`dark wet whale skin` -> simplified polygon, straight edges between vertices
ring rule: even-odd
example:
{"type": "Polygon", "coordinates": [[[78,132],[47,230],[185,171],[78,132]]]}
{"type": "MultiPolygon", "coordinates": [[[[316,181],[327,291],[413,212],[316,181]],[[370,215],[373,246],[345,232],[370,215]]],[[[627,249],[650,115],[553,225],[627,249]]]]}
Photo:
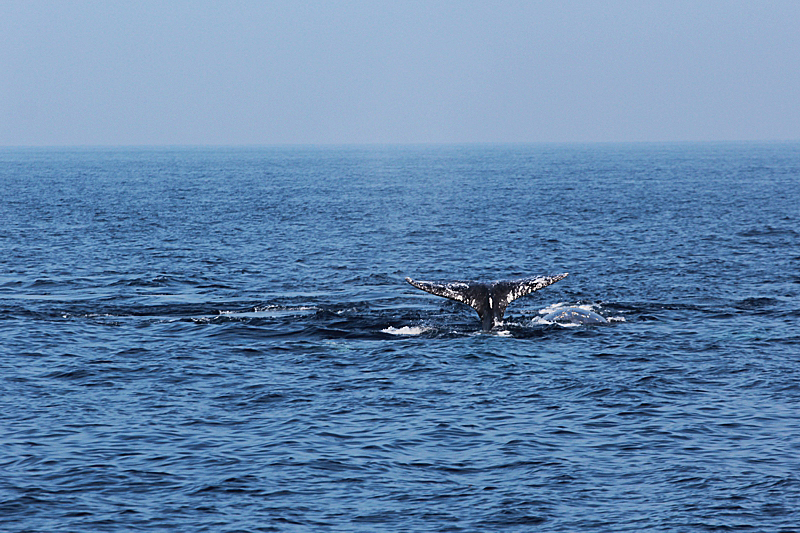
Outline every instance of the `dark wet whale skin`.
{"type": "Polygon", "coordinates": [[[480,317],[482,328],[486,332],[502,321],[507,306],[514,300],[548,286],[566,277],[569,273],[565,273],[555,276],[544,276],[488,282],[468,281],[437,282],[433,281],[417,281],[407,277],[406,281],[413,286],[429,293],[464,303],[474,308],[480,317]]]}

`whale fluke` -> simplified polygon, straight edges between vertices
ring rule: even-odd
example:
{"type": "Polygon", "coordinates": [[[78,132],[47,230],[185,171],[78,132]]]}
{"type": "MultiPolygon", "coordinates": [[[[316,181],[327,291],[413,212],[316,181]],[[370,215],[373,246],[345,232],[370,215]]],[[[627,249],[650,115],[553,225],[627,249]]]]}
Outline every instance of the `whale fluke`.
{"type": "Polygon", "coordinates": [[[426,281],[416,281],[408,277],[404,278],[408,283],[417,288],[435,295],[447,298],[467,304],[476,310],[481,320],[483,330],[488,331],[498,323],[502,321],[507,306],[513,301],[523,296],[543,288],[566,277],[569,273],[565,273],[555,276],[545,276],[489,282],[461,281],[446,282],[426,281]]]}

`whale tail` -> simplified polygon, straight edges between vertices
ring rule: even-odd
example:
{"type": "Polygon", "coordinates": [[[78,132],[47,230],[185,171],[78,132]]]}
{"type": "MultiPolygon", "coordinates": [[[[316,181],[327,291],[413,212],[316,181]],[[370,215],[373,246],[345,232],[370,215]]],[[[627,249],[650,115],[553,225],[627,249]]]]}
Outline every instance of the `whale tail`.
{"type": "Polygon", "coordinates": [[[554,276],[543,276],[511,280],[504,280],[487,283],[468,281],[438,282],[434,281],[419,281],[406,277],[406,281],[413,286],[424,291],[469,305],[478,313],[484,330],[489,330],[502,320],[507,307],[512,301],[543,288],[566,277],[568,273],[554,276]]]}

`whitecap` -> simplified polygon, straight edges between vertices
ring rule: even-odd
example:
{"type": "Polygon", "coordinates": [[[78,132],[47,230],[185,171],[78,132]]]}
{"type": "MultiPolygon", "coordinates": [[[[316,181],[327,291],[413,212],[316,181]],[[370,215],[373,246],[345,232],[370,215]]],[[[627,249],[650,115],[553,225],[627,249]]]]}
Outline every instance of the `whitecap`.
{"type": "Polygon", "coordinates": [[[419,335],[424,332],[429,330],[430,328],[423,327],[417,326],[409,327],[411,326],[404,326],[399,328],[395,328],[390,326],[380,331],[387,333],[395,335],[419,335]]]}
{"type": "Polygon", "coordinates": [[[581,309],[586,311],[597,312],[596,309],[600,306],[591,304],[582,304],[578,305],[565,302],[558,302],[539,310],[538,313],[541,315],[546,315],[551,313],[557,311],[567,308],[574,308],[581,309]]]}

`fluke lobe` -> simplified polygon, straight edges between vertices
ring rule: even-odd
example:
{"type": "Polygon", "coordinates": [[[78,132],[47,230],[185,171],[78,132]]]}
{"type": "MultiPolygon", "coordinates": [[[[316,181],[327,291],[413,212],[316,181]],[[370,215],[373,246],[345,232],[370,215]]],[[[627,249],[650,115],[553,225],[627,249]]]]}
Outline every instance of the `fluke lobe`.
{"type": "Polygon", "coordinates": [[[407,282],[417,288],[435,295],[462,302],[474,308],[477,312],[481,320],[483,330],[488,331],[502,321],[507,306],[516,299],[552,284],[566,277],[569,273],[564,273],[556,276],[544,276],[512,280],[505,280],[490,282],[460,281],[446,282],[424,281],[416,281],[406,277],[407,282]]]}

